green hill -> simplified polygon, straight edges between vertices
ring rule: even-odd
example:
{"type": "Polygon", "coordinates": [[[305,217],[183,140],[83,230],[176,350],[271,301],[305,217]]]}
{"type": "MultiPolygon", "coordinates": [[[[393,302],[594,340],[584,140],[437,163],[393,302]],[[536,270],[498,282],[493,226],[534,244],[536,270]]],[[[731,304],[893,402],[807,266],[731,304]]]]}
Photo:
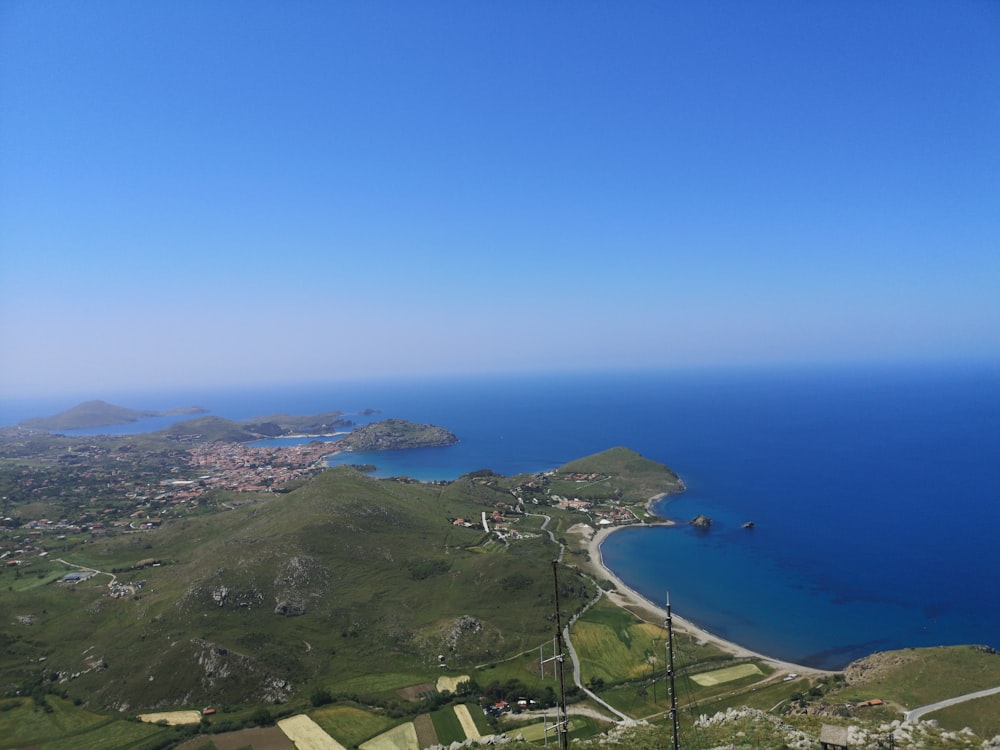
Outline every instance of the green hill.
{"type": "MultiPolygon", "coordinates": [[[[126,710],[161,706],[284,701],[320,685],[337,691],[373,674],[406,674],[402,687],[416,676],[433,676],[442,654],[450,667],[461,668],[535,647],[551,638],[553,594],[550,562],[558,552],[543,534],[507,546],[486,540],[482,529],[454,526],[452,519],[492,508],[459,483],[444,487],[371,479],[347,467],[326,471],[297,490],[222,513],[182,520],[154,534],[121,536],[82,547],[65,559],[119,576],[119,582],[144,581],[134,594],[109,599],[106,574],[69,587],[47,582],[2,597],[4,610],[34,617],[30,629],[11,620],[0,624],[5,650],[2,672],[7,689],[49,675],[90,706],[126,710]],[[160,561],[162,565],[129,571],[141,559],[160,561]]],[[[565,610],[576,610],[593,590],[576,572],[567,570],[562,581],[565,610]]]]}
{"type": "Polygon", "coordinates": [[[622,499],[645,502],[655,495],[681,493],[685,488],[681,479],[669,467],[644,457],[629,448],[617,447],[570,462],[561,467],[553,477],[553,491],[567,492],[579,497],[607,497],[617,492],[622,499]],[[585,478],[579,478],[573,475],[597,475],[585,478]]]}
{"type": "Polygon", "coordinates": [[[367,451],[390,450],[453,445],[458,442],[458,438],[448,430],[434,425],[414,423],[398,419],[387,419],[358,428],[340,440],[339,444],[350,450],[367,451]]]}
{"type": "Polygon", "coordinates": [[[259,435],[250,431],[240,423],[216,416],[207,416],[176,423],[154,433],[152,435],[182,440],[186,439],[199,442],[212,442],[216,441],[231,442],[245,442],[259,438],[259,435]]]}
{"type": "Polygon", "coordinates": [[[353,426],[353,421],[346,419],[342,411],[332,411],[313,415],[300,416],[281,413],[249,419],[243,423],[247,430],[258,435],[274,437],[283,435],[298,434],[304,434],[315,435],[328,434],[337,430],[353,426]]]}

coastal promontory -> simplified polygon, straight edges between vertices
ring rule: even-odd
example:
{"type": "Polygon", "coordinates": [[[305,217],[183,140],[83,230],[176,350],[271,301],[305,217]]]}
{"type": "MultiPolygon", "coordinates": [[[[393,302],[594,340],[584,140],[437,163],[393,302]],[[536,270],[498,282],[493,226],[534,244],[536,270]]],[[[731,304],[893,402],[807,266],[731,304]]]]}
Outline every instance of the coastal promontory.
{"type": "Polygon", "coordinates": [[[360,427],[341,439],[338,444],[345,449],[359,451],[374,451],[446,446],[458,443],[458,437],[448,430],[435,425],[415,423],[399,419],[388,419],[360,427]]]}

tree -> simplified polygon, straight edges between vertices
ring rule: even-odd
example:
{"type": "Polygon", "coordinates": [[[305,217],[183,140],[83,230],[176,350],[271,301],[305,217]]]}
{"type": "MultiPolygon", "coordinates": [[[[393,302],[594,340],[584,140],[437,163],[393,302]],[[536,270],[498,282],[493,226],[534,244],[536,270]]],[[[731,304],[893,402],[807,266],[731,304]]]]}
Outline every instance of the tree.
{"type": "Polygon", "coordinates": [[[326,689],[322,688],[318,688],[311,693],[310,700],[314,707],[319,707],[330,703],[334,700],[332,694],[326,689]]]}

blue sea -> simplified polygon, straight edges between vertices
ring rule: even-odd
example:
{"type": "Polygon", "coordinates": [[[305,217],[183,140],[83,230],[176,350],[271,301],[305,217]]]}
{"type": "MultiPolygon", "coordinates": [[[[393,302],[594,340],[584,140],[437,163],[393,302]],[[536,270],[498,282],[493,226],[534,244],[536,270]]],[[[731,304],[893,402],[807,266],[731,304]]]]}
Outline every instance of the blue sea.
{"type": "MultiPolygon", "coordinates": [[[[357,421],[395,417],[442,425],[457,433],[461,442],[451,447],[344,456],[336,460],[376,464],[378,476],[408,475],[421,480],[448,479],[484,467],[506,474],[550,469],[578,457],[621,444],[674,468],[689,489],[656,505],[658,514],[685,522],[700,513],[715,520],[708,533],[686,526],[624,529],[610,536],[603,548],[606,563],[631,586],[660,605],[669,593],[675,611],[710,631],[762,653],[811,666],[837,668],[875,650],[963,643],[1000,643],[1000,368],[915,367],[689,371],[356,382],[276,388],[98,397],[129,407],[159,409],[199,403],[221,417],[244,419],[280,411],[304,415],[337,408],[351,415],[370,407],[381,413],[357,421]]],[[[0,402],[0,422],[51,414],[77,402],[36,404],[0,402]]],[[[159,418],[117,428],[118,433],[159,428],[176,418],[159,418]]]]}

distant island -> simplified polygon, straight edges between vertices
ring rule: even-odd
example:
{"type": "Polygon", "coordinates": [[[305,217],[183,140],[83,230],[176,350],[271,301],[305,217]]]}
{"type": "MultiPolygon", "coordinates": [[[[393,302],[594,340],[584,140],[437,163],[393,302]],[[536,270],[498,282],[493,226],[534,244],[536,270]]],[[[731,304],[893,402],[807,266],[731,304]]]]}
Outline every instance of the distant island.
{"type": "Polygon", "coordinates": [[[22,420],[17,425],[24,428],[51,431],[79,429],[87,429],[131,423],[144,418],[206,413],[207,410],[199,406],[180,407],[164,411],[140,410],[119,406],[100,400],[91,400],[83,403],[52,416],[22,420]]]}
{"type": "MultiPolygon", "coordinates": [[[[335,417],[340,412],[331,412],[326,414],[301,417],[274,415],[265,421],[249,420],[242,423],[214,416],[207,416],[179,422],[152,434],[183,443],[237,442],[246,443],[262,439],[288,437],[333,437],[341,430],[353,428],[355,423],[348,419],[335,417]]],[[[398,419],[388,419],[355,428],[350,432],[343,432],[341,438],[329,444],[337,450],[374,451],[446,446],[458,443],[458,438],[450,431],[434,425],[415,423],[398,419]]]]}
{"type": "MultiPolygon", "coordinates": [[[[458,443],[458,438],[447,429],[433,425],[415,423],[399,419],[388,419],[359,427],[341,411],[334,410],[306,416],[279,413],[256,417],[240,422],[217,416],[199,416],[178,422],[148,435],[186,444],[207,443],[220,441],[245,443],[262,439],[288,437],[333,437],[339,434],[344,436],[336,442],[339,450],[374,451],[446,446],[458,443]]],[[[207,414],[207,410],[200,406],[181,407],[165,411],[131,409],[99,400],[85,402],[53,416],[27,419],[17,423],[23,429],[51,432],[79,429],[88,429],[132,423],[148,417],[207,414]]],[[[360,414],[367,416],[378,414],[378,409],[365,408],[360,414]]]]}
{"type": "MultiPolygon", "coordinates": [[[[240,423],[219,417],[203,417],[180,422],[161,431],[172,437],[203,433],[211,434],[214,439],[225,439],[243,442],[262,438],[298,435],[332,435],[341,430],[353,428],[356,424],[340,411],[335,410],[314,415],[302,416],[281,413],[251,418],[240,423]]],[[[132,423],[146,418],[208,414],[208,410],[201,406],[185,406],[162,411],[126,408],[99,399],[85,402],[52,416],[25,419],[18,423],[19,428],[52,432],[81,429],[91,429],[132,423]]],[[[368,408],[359,413],[366,416],[378,414],[378,410],[368,408]]]]}

